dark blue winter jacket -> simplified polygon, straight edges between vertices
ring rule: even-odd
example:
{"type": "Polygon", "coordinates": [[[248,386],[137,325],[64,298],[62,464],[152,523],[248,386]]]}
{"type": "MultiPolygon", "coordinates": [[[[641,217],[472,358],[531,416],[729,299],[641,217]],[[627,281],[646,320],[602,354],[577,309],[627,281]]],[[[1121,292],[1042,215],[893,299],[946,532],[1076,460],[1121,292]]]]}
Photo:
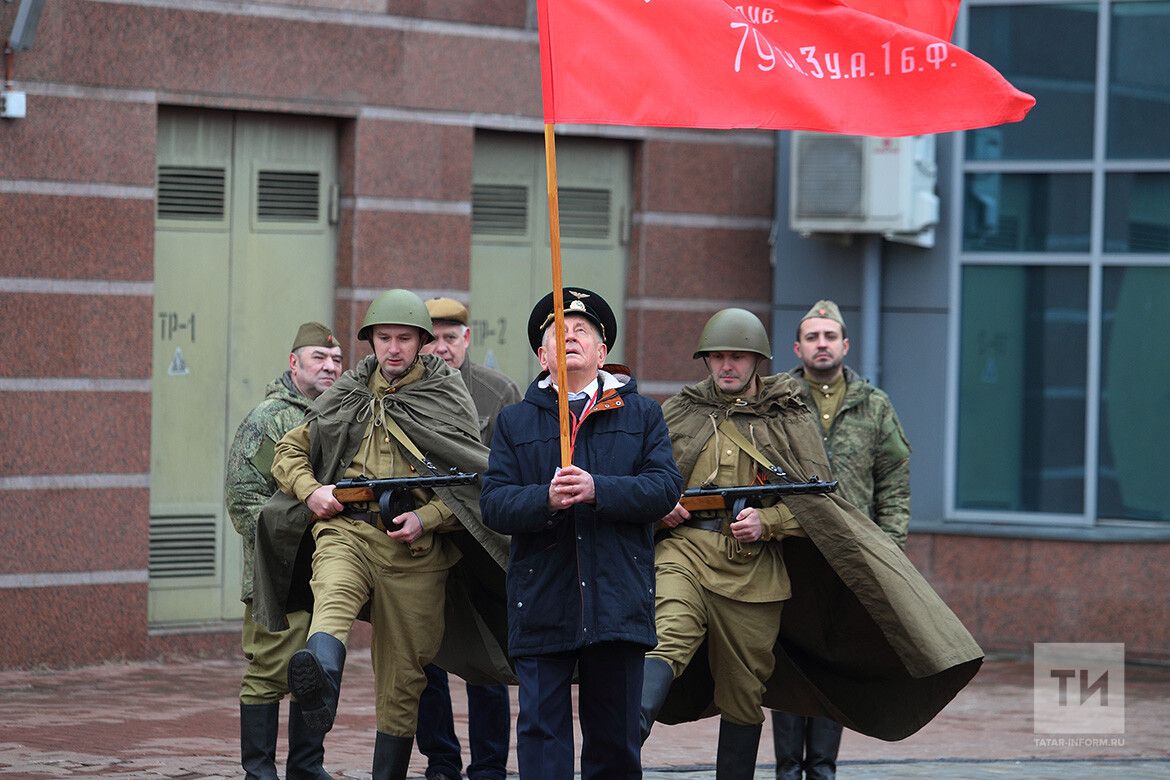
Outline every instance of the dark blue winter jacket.
{"type": "Polygon", "coordinates": [[[655,523],[674,508],[682,488],[682,478],[673,459],[668,433],[659,404],[638,394],[634,380],[624,367],[608,366],[600,373],[602,395],[581,423],[573,451],[573,463],[594,476],[596,504],[579,504],[553,514],[548,508],[548,487],[560,461],[557,395],[543,375],[531,384],[522,402],[505,408],[498,416],[481,495],[484,525],[511,536],[511,555],[507,577],[509,653],[512,657],[570,651],[600,641],[629,641],[649,647],[655,646],[653,533],[655,523]]]}

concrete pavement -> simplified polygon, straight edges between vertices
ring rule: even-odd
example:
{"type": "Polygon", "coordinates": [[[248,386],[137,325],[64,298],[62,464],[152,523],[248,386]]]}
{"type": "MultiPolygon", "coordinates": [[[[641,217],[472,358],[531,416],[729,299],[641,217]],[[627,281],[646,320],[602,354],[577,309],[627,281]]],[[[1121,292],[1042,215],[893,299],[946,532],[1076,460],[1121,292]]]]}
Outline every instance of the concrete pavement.
{"type": "MultiPolygon", "coordinates": [[[[237,685],[242,664],[238,660],[195,659],[156,663],[107,664],[70,670],[0,671],[0,776],[26,778],[239,778],[237,685]]],[[[838,774],[844,780],[1051,778],[1062,780],[1090,778],[1170,778],[1170,668],[1131,666],[1126,669],[1124,734],[1106,738],[1046,738],[1032,732],[1032,666],[1029,660],[991,659],[972,682],[932,723],[906,740],[890,744],[846,731],[838,774]]],[[[374,732],[373,678],[367,650],[355,650],[348,659],[338,722],[326,740],[326,766],[337,778],[368,779],[374,732]]],[[[714,718],[690,724],[656,727],[642,754],[647,780],[694,780],[712,778],[718,721],[714,718]]],[[[764,729],[756,778],[774,778],[774,760],[769,728],[764,729]]],[[[452,684],[458,731],[466,744],[466,704],[462,684],[452,684]]],[[[416,752],[410,776],[421,777],[425,762],[416,752]]],[[[514,748],[509,769],[515,773],[514,748]]],[[[283,737],[277,753],[284,757],[283,737]]]]}

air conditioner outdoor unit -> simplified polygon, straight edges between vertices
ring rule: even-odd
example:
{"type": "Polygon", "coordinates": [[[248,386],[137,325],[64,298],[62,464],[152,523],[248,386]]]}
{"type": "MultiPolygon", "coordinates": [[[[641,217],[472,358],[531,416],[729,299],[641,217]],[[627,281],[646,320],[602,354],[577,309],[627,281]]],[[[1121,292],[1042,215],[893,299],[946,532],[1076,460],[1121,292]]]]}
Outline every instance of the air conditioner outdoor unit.
{"type": "Polygon", "coordinates": [[[822,233],[879,233],[888,239],[927,247],[932,246],[939,213],[938,197],[934,192],[937,173],[934,135],[894,138],[840,135],[798,131],[792,135],[790,174],[790,227],[801,234],[822,233]]]}

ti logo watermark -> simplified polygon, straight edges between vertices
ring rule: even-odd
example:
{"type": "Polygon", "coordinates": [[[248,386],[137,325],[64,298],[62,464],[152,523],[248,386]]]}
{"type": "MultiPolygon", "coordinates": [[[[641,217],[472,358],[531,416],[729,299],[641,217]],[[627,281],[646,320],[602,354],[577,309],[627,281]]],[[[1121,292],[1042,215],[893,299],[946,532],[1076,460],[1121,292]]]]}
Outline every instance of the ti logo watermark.
{"type": "Polygon", "coordinates": [[[1107,737],[1102,735],[1125,735],[1125,661],[1123,643],[1035,643],[1034,648],[1034,730],[1037,746],[1070,747],[1096,747],[1124,745],[1124,736],[1107,737]]]}

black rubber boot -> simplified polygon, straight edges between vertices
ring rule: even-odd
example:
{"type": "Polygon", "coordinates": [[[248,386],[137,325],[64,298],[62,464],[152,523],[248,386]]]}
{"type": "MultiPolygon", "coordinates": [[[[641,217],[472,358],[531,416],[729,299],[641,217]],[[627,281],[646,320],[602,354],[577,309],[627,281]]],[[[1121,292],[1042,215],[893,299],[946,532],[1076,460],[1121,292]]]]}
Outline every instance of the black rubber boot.
{"type": "Polygon", "coordinates": [[[260,704],[240,704],[240,729],[241,765],[245,773],[246,780],[277,780],[275,756],[279,715],[279,702],[260,704]]]}
{"type": "Polygon", "coordinates": [[[286,769],[286,780],[333,780],[325,770],[323,766],[324,749],[323,742],[324,735],[309,730],[305,722],[299,702],[292,700],[289,705],[288,730],[288,738],[289,742],[286,769]]]}
{"type": "Polygon", "coordinates": [[[673,674],[671,666],[664,660],[654,657],[647,657],[644,661],[644,677],[641,697],[640,718],[642,745],[646,741],[657,715],[664,703],[673,681],[673,674]]]}
{"type": "Polygon", "coordinates": [[[719,726],[718,746],[716,762],[716,780],[754,780],[755,769],[762,724],[742,725],[721,719],[719,726]]]}
{"type": "Polygon", "coordinates": [[[404,737],[390,735],[377,731],[374,750],[372,780],[405,780],[414,741],[413,737],[404,737]]]}
{"type": "Polygon", "coordinates": [[[345,646],[340,640],[322,631],[309,636],[305,649],[296,652],[289,661],[288,680],[289,688],[299,703],[304,722],[309,731],[323,735],[332,728],[336,712],[346,652],[345,646]]]}
{"type": "Polygon", "coordinates": [[[804,751],[806,718],[802,716],[780,711],[772,711],[772,725],[775,749],[777,780],[801,780],[804,751]]]}
{"type": "Polygon", "coordinates": [[[823,717],[809,718],[805,764],[806,779],[811,780],[834,780],[835,776],[837,759],[843,728],[839,723],[823,717]]]}

